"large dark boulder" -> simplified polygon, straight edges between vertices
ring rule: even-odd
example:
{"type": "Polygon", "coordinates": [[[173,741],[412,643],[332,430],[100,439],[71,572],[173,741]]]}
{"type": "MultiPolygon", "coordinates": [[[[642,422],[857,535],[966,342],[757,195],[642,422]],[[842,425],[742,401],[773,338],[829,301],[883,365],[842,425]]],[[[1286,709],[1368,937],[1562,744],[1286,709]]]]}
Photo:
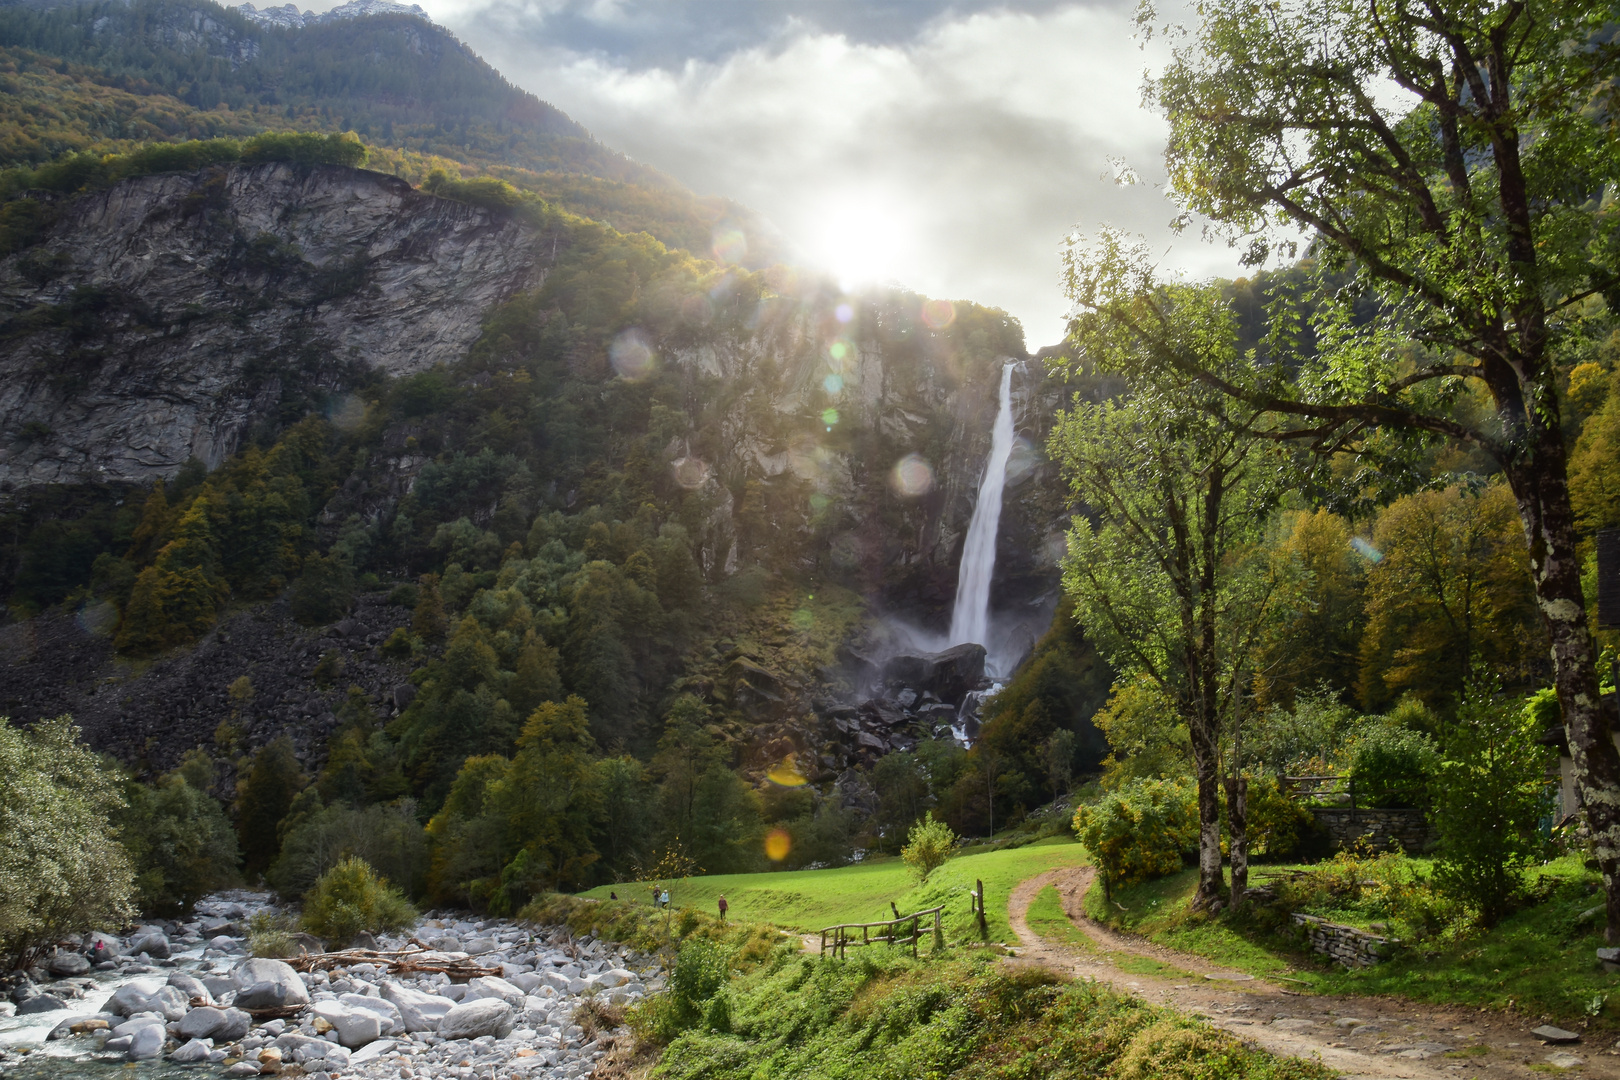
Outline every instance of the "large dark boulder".
{"type": "Polygon", "coordinates": [[[897,654],[886,661],[883,668],[883,679],[892,688],[906,687],[922,693],[931,691],[943,702],[959,704],[969,691],[979,688],[984,676],[986,649],[980,644],[964,643],[937,653],[897,654]]]}

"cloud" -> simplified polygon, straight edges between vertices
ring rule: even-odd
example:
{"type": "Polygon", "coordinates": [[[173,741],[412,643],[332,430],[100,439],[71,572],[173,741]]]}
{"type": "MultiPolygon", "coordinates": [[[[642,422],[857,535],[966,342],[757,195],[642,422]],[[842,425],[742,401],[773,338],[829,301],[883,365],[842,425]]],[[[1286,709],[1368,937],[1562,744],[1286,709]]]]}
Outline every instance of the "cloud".
{"type": "Polygon", "coordinates": [[[732,196],[766,215],[812,260],[850,279],[893,280],[928,294],[1001,306],[1023,320],[1031,348],[1059,340],[1066,304],[1058,285],[1058,249],[1064,234],[1107,224],[1144,234],[1166,254],[1165,263],[1199,274],[1237,272],[1234,254],[1167,229],[1177,210],[1161,194],[1164,121],[1138,104],[1143,72],[1163,57],[1137,47],[1123,5],[1049,5],[973,10],[929,4],[871,6],[877,14],[862,20],[853,5],[768,3],[639,5],[617,0],[570,5],[518,0],[463,6],[423,4],[516,83],[563,109],[605,142],[678,178],[699,192],[732,196]],[[652,62],[628,45],[660,32],[680,59],[652,62]],[[1146,181],[1126,188],[1104,178],[1112,158],[1125,158],[1146,181]],[[709,14],[688,26],[680,17],[701,9],[709,14]],[[728,24],[715,11],[745,13],[728,24]]]}

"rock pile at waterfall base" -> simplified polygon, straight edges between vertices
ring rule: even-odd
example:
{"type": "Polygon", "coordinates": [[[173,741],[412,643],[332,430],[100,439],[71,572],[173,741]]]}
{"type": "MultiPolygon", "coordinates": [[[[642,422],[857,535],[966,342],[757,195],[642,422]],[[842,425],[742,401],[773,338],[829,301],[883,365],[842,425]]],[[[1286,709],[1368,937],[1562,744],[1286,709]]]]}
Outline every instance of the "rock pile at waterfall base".
{"type": "MultiPolygon", "coordinates": [[[[62,996],[76,1003],[97,1001],[94,1014],[72,1009],[48,1036],[52,1040],[73,1040],[92,1058],[137,1061],[161,1058],[207,1067],[230,1077],[269,1075],[387,1080],[509,1080],[534,1076],[567,1080],[587,1075],[626,1029],[585,1031],[574,1018],[587,999],[604,1006],[627,1006],[664,987],[665,974],[653,959],[612,943],[512,921],[428,917],[412,933],[433,950],[416,958],[430,967],[462,961],[501,973],[457,983],[443,973],[388,974],[386,966],[367,962],[342,963],[330,970],[301,973],[285,962],[245,957],[242,923],[251,907],[264,907],[264,896],[204,900],[194,922],[143,927],[130,936],[86,935],[83,955],[103,976],[136,976],[109,995],[95,978],[71,978],[37,984],[32,977],[17,981],[11,997],[29,1001],[62,996]],[[172,956],[161,960],[151,955],[161,941],[172,956]]],[[[383,951],[405,948],[407,939],[382,937],[377,943],[383,951]]],[[[49,959],[29,975],[47,979],[49,959]]],[[[0,1047],[0,1073],[9,1055],[0,1047]]]]}

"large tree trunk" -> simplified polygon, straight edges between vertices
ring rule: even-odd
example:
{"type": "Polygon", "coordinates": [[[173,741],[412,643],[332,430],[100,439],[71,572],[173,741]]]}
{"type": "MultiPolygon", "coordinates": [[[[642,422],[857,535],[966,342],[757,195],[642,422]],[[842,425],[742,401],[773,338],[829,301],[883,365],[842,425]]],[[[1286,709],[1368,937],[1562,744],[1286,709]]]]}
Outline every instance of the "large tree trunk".
{"type": "Polygon", "coordinates": [[[1231,875],[1230,906],[1235,907],[1242,902],[1247,890],[1248,858],[1248,839],[1246,829],[1246,808],[1247,780],[1235,769],[1235,775],[1227,779],[1227,797],[1231,875]]]}
{"type": "Polygon", "coordinates": [[[1601,707],[1593,644],[1588,626],[1576,547],[1574,517],[1569,497],[1564,448],[1558,432],[1543,430],[1528,463],[1507,470],[1526,532],[1537,601],[1549,633],[1554,679],[1572,757],[1575,788],[1592,836],[1593,852],[1605,883],[1608,943],[1620,945],[1620,759],[1607,717],[1601,707]]]}
{"type": "Polygon", "coordinates": [[[1200,830],[1198,887],[1192,900],[1192,910],[1202,911],[1221,898],[1224,888],[1220,839],[1219,807],[1221,788],[1217,753],[1211,733],[1202,725],[1194,724],[1190,733],[1195,769],[1200,830]]]}

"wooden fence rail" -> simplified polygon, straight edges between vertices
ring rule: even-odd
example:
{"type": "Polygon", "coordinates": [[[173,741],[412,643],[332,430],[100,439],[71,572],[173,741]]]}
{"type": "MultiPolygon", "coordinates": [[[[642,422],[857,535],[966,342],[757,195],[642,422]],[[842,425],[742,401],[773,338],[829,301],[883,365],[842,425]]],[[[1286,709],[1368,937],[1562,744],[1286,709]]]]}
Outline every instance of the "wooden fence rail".
{"type": "Polygon", "coordinates": [[[862,947],[881,942],[891,944],[910,944],[915,958],[919,939],[923,933],[921,926],[924,917],[933,915],[932,932],[937,942],[941,937],[941,915],[943,905],[890,920],[872,923],[842,924],[821,930],[821,955],[829,955],[829,934],[831,955],[843,958],[851,944],[862,947]],[[856,941],[853,933],[856,929],[860,931],[860,940],[856,941]],[[909,923],[909,930],[903,933],[900,928],[909,923]],[[873,934],[872,930],[887,930],[882,934],[873,934]]]}

